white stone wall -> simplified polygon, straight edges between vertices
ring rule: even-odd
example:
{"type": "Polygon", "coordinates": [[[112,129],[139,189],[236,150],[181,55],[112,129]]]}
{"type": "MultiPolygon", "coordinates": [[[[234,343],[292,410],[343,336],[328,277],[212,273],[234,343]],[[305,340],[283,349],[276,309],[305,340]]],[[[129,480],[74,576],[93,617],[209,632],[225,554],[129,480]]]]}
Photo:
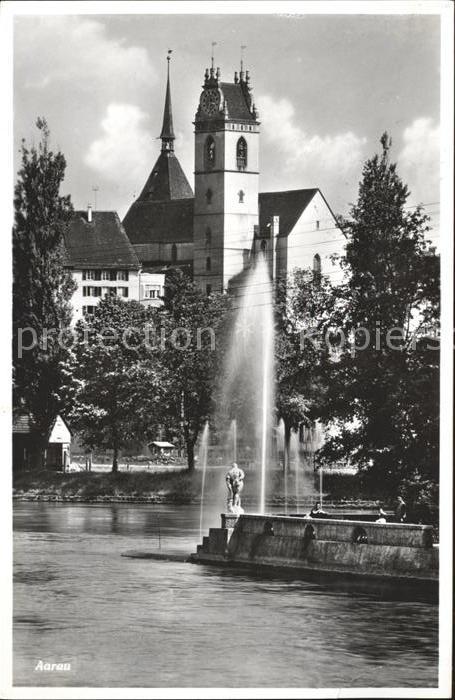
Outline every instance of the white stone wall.
{"type": "Polygon", "coordinates": [[[342,279],[342,272],[338,263],[334,263],[329,259],[334,253],[343,254],[346,240],[341,231],[336,225],[334,217],[321,194],[317,192],[290,233],[287,238],[287,247],[285,241],[279,244],[286,247],[286,259],[285,267],[288,277],[295,268],[312,269],[314,257],[317,253],[321,259],[321,272],[328,275],[333,284],[339,284],[342,279]]]}
{"type": "Polygon", "coordinates": [[[128,297],[121,297],[126,300],[131,299],[139,300],[139,274],[137,270],[128,270],[128,281],[122,280],[110,281],[112,280],[83,280],[83,270],[73,270],[72,273],[77,286],[72,298],[71,304],[73,312],[72,323],[74,326],[83,316],[83,306],[97,306],[105,294],[103,288],[107,289],[123,287],[128,287],[128,297]],[[96,287],[102,287],[102,296],[83,296],[83,286],[96,287]]]}

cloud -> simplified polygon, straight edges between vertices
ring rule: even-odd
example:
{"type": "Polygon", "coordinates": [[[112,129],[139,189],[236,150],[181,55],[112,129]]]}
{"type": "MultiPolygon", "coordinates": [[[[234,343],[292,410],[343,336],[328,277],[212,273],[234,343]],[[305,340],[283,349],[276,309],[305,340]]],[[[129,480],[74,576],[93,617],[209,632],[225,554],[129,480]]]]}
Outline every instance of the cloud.
{"type": "Polygon", "coordinates": [[[16,19],[16,69],[22,76],[25,86],[38,89],[47,88],[50,84],[67,83],[73,80],[83,81],[87,91],[93,90],[97,85],[119,87],[124,91],[140,84],[149,84],[154,81],[155,74],[147,52],[143,47],[127,46],[122,39],[112,38],[107,35],[106,26],[96,19],[80,16],[53,16],[23,17],[16,19]]]}
{"type": "Polygon", "coordinates": [[[406,182],[411,193],[410,204],[434,202],[439,200],[439,175],[440,139],[439,126],[430,118],[417,118],[403,131],[403,147],[397,158],[400,177],[406,182]]]}
{"type": "Polygon", "coordinates": [[[297,187],[316,186],[338,192],[340,203],[342,196],[340,190],[347,185],[350,190],[357,185],[362,163],[366,138],[358,136],[351,131],[326,135],[308,134],[298,122],[294,107],[288,99],[274,100],[270,95],[258,98],[264,138],[272,148],[279,148],[279,157],[284,164],[280,171],[280,179],[285,172],[286,179],[297,187]]]}
{"type": "Polygon", "coordinates": [[[122,182],[122,190],[127,191],[129,187],[134,188],[140,187],[144,184],[152,165],[151,160],[156,150],[155,140],[150,134],[144,123],[147,115],[135,105],[129,104],[112,103],[107,106],[106,114],[101,123],[102,135],[91,143],[84,158],[85,164],[107,181],[118,184],[122,182]]]}

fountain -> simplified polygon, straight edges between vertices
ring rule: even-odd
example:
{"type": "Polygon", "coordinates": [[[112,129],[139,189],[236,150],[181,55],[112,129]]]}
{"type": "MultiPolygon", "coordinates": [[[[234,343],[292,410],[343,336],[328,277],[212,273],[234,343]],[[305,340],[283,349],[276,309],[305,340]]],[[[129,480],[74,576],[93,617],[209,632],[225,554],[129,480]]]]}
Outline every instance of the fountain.
{"type": "Polygon", "coordinates": [[[284,423],[283,419],[280,419],[278,424],[277,431],[277,447],[278,455],[283,454],[283,472],[284,494],[284,511],[286,515],[288,512],[288,476],[289,466],[286,452],[285,439],[285,430],[284,423]]]}
{"type": "Polygon", "coordinates": [[[207,464],[209,437],[209,423],[206,421],[201,437],[198,452],[198,464],[202,471],[201,493],[200,512],[200,536],[202,539],[203,527],[204,501],[205,491],[205,487],[207,464]]]}
{"type": "Polygon", "coordinates": [[[227,448],[228,458],[228,462],[237,462],[237,421],[235,418],[231,420],[228,436],[228,444],[227,448]]]}
{"type": "Polygon", "coordinates": [[[271,438],[273,423],[274,374],[273,369],[274,339],[274,322],[272,284],[270,278],[266,259],[262,254],[248,272],[245,283],[239,288],[236,298],[236,314],[231,344],[227,354],[226,368],[221,402],[222,410],[218,420],[223,421],[225,426],[230,416],[226,416],[226,411],[232,411],[236,417],[235,423],[231,417],[231,440],[238,444],[238,427],[241,431],[242,443],[250,448],[255,467],[259,472],[259,485],[258,504],[260,513],[264,515],[267,491],[267,464],[271,456],[271,438]]]}
{"type": "Polygon", "coordinates": [[[299,512],[300,496],[300,473],[301,467],[300,460],[299,439],[298,432],[292,429],[290,439],[290,463],[294,465],[295,486],[295,490],[296,506],[295,511],[298,515],[299,512]]]}

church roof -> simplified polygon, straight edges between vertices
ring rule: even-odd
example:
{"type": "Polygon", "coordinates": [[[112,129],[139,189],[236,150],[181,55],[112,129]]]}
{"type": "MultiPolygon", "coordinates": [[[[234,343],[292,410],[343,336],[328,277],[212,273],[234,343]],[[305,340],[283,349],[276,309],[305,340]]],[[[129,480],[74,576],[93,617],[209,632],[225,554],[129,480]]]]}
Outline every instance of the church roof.
{"type": "Polygon", "coordinates": [[[88,223],[87,211],[75,211],[71,220],[66,228],[64,235],[66,258],[66,264],[73,268],[113,268],[136,269],[140,267],[139,261],[121,223],[117,213],[113,211],[98,211],[92,212],[92,222],[88,223]]]}
{"type": "Polygon", "coordinates": [[[162,151],[159,156],[137,201],[166,201],[193,198],[193,192],[183,171],[178,160],[173,151],[162,151]]]}
{"type": "Polygon", "coordinates": [[[229,119],[240,120],[246,120],[251,121],[253,117],[248,104],[242,84],[228,83],[221,82],[220,87],[227,102],[227,106],[229,119]]]}
{"type": "Polygon", "coordinates": [[[280,216],[279,229],[279,236],[287,236],[291,232],[301,215],[318,191],[318,188],[307,189],[260,193],[259,196],[259,227],[261,236],[267,234],[267,225],[270,223],[273,216],[280,216]]]}
{"type": "Polygon", "coordinates": [[[123,224],[132,244],[193,242],[193,226],[194,198],[175,199],[170,201],[141,200],[140,197],[130,208],[124,219],[123,224]]]}

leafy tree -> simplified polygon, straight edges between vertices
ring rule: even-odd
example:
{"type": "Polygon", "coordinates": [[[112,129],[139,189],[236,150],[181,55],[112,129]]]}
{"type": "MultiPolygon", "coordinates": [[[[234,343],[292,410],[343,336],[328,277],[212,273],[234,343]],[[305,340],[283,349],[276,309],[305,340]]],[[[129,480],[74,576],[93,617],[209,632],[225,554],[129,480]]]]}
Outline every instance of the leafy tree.
{"type": "Polygon", "coordinates": [[[277,418],[283,420],[284,426],[285,457],[284,470],[288,468],[291,430],[298,428],[301,423],[310,428],[319,414],[326,391],[324,377],[320,369],[330,353],[329,345],[320,342],[320,337],[330,330],[336,311],[336,298],[329,280],[325,275],[315,276],[311,270],[295,270],[289,284],[278,286],[276,308],[277,314],[276,355],[276,404],[277,418]]]}
{"type": "Polygon", "coordinates": [[[58,335],[69,326],[71,315],[70,300],[75,286],[70,273],[65,270],[63,236],[65,226],[71,217],[72,207],[69,196],[64,197],[59,194],[67,163],[61,151],[54,153],[49,147],[49,131],[45,119],[38,119],[36,123],[41,137],[38,146],[27,147],[24,140],[21,147],[21,165],[15,190],[14,204],[15,214],[13,231],[13,406],[15,411],[26,411],[31,415],[35,428],[36,439],[32,456],[33,466],[43,466],[44,452],[52,425],[57,415],[65,407],[65,396],[67,353],[58,335]]]}
{"type": "Polygon", "coordinates": [[[71,417],[72,423],[80,432],[83,441],[88,447],[113,449],[112,472],[118,471],[119,450],[135,439],[145,441],[151,438],[156,427],[162,410],[166,386],[165,380],[157,368],[155,340],[153,333],[153,317],[151,311],[146,309],[137,301],[124,301],[118,297],[113,296],[104,298],[98,305],[94,316],[77,324],[77,341],[74,348],[73,369],[77,390],[71,417]]]}
{"type": "Polygon", "coordinates": [[[161,419],[171,433],[178,434],[186,449],[189,472],[195,468],[194,449],[199,435],[205,423],[215,412],[217,395],[216,390],[220,374],[223,354],[226,343],[227,321],[230,302],[226,295],[218,294],[206,295],[197,289],[183,273],[176,271],[166,281],[167,292],[165,308],[159,315],[160,363],[166,383],[166,401],[161,414],[161,419]]]}
{"type": "Polygon", "coordinates": [[[431,350],[422,332],[429,327],[437,328],[439,315],[439,260],[427,242],[428,218],[421,207],[406,207],[409,191],[398,175],[395,164],[389,160],[390,138],[385,134],[381,137],[382,153],[365,162],[357,203],[352,206],[349,219],[342,223],[348,241],[343,265],[347,274],[347,283],[337,292],[344,305],[344,322],[340,325],[346,341],[342,345],[336,362],[327,363],[327,395],[325,418],[338,424],[338,432],[323,447],[319,457],[330,462],[347,459],[368,473],[372,484],[380,485],[391,493],[396,491],[402,481],[416,470],[435,481],[438,477],[438,389],[439,353],[433,341],[431,350]]]}

